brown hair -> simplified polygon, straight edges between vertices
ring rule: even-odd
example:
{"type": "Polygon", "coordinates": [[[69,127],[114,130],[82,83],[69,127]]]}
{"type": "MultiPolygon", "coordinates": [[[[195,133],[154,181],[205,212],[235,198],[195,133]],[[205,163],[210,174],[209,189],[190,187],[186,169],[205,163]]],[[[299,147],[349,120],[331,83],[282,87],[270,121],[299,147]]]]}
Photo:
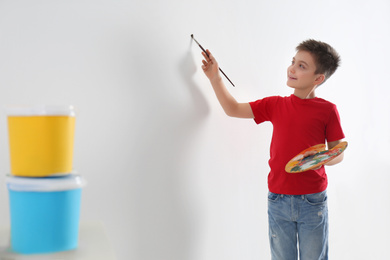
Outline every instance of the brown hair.
{"type": "Polygon", "coordinates": [[[325,79],[323,83],[334,73],[339,66],[340,62],[340,57],[336,50],[328,44],[320,41],[313,40],[313,39],[302,41],[296,48],[297,51],[306,51],[312,54],[315,61],[316,67],[316,74],[325,74],[325,79]]]}

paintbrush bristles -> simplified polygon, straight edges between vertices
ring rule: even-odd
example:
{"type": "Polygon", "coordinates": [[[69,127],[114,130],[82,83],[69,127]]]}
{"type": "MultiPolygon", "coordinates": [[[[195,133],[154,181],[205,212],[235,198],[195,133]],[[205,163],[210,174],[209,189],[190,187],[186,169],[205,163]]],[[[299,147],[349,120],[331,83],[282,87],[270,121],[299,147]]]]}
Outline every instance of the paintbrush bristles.
{"type": "Polygon", "coordinates": [[[201,46],[193,36],[193,34],[191,34],[192,39],[196,42],[196,43],[209,58],[209,55],[205,49],[201,46]]]}

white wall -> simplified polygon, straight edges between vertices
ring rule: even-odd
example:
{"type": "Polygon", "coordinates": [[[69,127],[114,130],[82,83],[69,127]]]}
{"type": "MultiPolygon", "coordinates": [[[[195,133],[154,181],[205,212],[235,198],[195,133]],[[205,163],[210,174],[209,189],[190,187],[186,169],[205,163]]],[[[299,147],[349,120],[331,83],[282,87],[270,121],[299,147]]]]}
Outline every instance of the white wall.
{"type": "MultiPolygon", "coordinates": [[[[266,204],[269,143],[272,129],[270,124],[256,125],[250,120],[231,119],[225,116],[200,68],[202,59],[199,48],[190,39],[192,33],[203,46],[212,50],[222,68],[237,87],[227,86],[239,101],[249,101],[271,95],[288,95],[292,92],[285,84],[287,67],[298,43],[309,37],[331,43],[342,56],[342,67],[316,94],[337,104],[349,145],[343,164],[328,169],[329,189],[331,259],[385,259],[389,232],[390,195],[389,182],[390,109],[388,76],[390,55],[390,4],[387,0],[359,1],[323,1],[301,0],[297,1],[169,0],[160,1],[128,0],[78,0],[54,1],[1,0],[0,5],[0,104],[74,104],[78,109],[74,167],[90,181],[83,193],[82,221],[103,220],[119,259],[156,260],[269,259],[266,204]]],[[[9,173],[9,161],[6,118],[3,111],[0,123],[0,173],[9,173]]],[[[0,225],[9,225],[8,198],[4,178],[0,178],[0,225]]]]}

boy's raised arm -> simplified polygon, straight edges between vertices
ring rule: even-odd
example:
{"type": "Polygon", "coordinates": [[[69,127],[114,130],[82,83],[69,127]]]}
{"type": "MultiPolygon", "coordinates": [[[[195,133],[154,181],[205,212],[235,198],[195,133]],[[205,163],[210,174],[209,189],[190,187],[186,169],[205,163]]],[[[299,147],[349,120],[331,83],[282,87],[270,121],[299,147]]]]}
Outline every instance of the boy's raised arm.
{"type": "Polygon", "coordinates": [[[224,83],[223,82],[219,72],[219,67],[217,62],[209,50],[206,50],[207,54],[203,52],[201,53],[204,57],[202,69],[210,81],[218,100],[225,112],[228,116],[242,118],[254,118],[252,110],[249,103],[238,103],[234,97],[229,93],[224,83]]]}

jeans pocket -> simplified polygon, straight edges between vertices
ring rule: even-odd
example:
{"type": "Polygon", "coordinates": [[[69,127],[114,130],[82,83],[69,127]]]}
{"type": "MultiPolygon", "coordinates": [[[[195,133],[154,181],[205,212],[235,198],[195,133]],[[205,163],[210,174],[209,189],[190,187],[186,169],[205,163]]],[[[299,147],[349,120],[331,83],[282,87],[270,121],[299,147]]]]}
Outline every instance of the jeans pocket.
{"type": "Polygon", "coordinates": [[[307,194],[305,197],[306,202],[312,205],[317,205],[326,204],[327,202],[327,193],[328,192],[324,191],[323,192],[311,194],[307,194]]]}
{"type": "Polygon", "coordinates": [[[279,199],[280,195],[281,194],[277,194],[275,193],[269,192],[268,195],[268,201],[271,202],[275,202],[279,199]]]}

